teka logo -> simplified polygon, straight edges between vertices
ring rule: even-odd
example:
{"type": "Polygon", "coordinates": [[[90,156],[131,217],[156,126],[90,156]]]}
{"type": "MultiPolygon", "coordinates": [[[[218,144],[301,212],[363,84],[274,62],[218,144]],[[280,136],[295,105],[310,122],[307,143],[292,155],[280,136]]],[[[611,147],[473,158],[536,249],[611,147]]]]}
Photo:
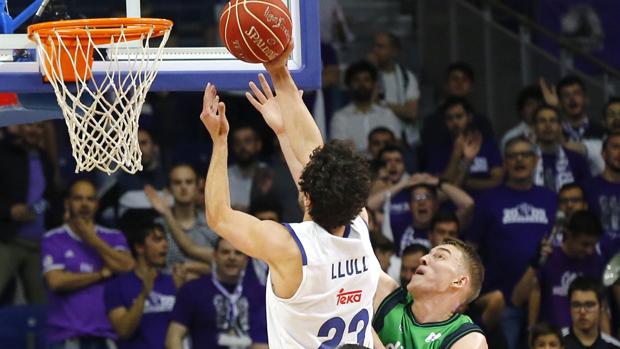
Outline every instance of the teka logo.
{"type": "Polygon", "coordinates": [[[359,290],[346,292],[342,288],[337,295],[337,305],[345,304],[358,303],[361,301],[362,294],[362,290],[359,290]]]}

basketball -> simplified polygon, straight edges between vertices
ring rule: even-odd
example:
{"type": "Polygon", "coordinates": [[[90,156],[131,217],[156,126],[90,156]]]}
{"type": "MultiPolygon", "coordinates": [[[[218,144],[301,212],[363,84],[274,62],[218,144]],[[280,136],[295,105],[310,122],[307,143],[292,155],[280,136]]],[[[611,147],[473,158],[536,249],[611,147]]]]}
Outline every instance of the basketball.
{"type": "Polygon", "coordinates": [[[271,61],[281,55],[288,45],[291,37],[292,29],[291,17],[287,7],[282,0],[232,0],[223,8],[220,18],[220,36],[226,47],[236,58],[249,63],[262,63],[271,61]]]}

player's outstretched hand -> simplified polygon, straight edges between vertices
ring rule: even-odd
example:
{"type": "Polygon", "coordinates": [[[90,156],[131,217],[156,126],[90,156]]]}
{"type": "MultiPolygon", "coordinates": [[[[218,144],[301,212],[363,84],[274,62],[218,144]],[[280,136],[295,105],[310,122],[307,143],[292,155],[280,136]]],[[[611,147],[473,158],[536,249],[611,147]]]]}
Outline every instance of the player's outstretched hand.
{"type": "Polygon", "coordinates": [[[278,135],[284,133],[284,124],[280,107],[276,100],[266,79],[263,74],[259,74],[258,76],[262,91],[258,87],[253,81],[249,81],[249,86],[252,92],[253,93],[246,92],[245,95],[249,102],[253,105],[255,109],[259,111],[270,128],[278,135]]]}
{"type": "Polygon", "coordinates": [[[208,82],[203,98],[203,108],[200,117],[201,120],[207,129],[214,142],[218,140],[226,140],[229,130],[229,125],[225,113],[225,104],[219,100],[215,86],[209,83],[208,82]]]}
{"type": "Polygon", "coordinates": [[[294,48],[293,39],[292,41],[292,38],[287,47],[282,54],[275,59],[269,62],[264,63],[264,65],[267,71],[271,73],[272,72],[276,70],[281,68],[286,67],[287,62],[290,55],[294,48]]]}

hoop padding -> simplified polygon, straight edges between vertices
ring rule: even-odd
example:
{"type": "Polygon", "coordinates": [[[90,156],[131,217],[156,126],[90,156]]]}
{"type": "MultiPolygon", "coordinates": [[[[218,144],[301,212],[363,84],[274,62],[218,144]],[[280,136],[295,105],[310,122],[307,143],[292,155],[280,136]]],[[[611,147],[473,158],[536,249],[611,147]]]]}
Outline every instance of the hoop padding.
{"type": "Polygon", "coordinates": [[[148,91],[157,74],[164,46],[169,38],[172,22],[164,19],[134,18],[107,18],[99,19],[73,20],[41,23],[28,27],[29,38],[36,42],[41,71],[53,88],[67,125],[76,165],[75,172],[90,171],[96,168],[110,174],[121,168],[130,174],[142,170],[141,159],[142,155],[138,143],[138,126],[140,113],[148,91]],[[102,68],[104,74],[93,74],[93,62],[102,68]],[[152,40],[159,37],[159,42],[152,40]]]}

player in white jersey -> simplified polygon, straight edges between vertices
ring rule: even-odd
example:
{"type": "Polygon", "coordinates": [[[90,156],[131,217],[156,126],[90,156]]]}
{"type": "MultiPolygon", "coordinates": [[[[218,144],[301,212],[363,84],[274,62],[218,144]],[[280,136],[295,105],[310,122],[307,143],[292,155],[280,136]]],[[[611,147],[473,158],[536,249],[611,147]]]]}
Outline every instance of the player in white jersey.
{"type": "Polygon", "coordinates": [[[285,226],[272,221],[261,221],[249,215],[231,208],[227,170],[227,138],[229,127],[225,114],[225,106],[219,99],[214,86],[208,85],[204,97],[201,118],[213,141],[213,151],[205,187],[207,221],[213,230],[247,255],[266,261],[270,267],[267,300],[269,343],[270,349],[287,348],[334,348],[345,343],[355,343],[371,347],[373,341],[370,324],[373,314],[372,302],[376,289],[380,268],[370,244],[366,213],[364,209],[369,192],[370,178],[367,162],[362,155],[354,152],[351,147],[341,142],[324,143],[319,131],[285,65],[292,48],[292,42],[287,51],[279,59],[264,65],[270,74],[278,96],[274,98],[264,76],[258,76],[263,92],[254,84],[249,83],[254,95],[247,94],[248,99],[258,109],[277,136],[290,171],[302,194],[305,211],[304,222],[285,226]]]}

